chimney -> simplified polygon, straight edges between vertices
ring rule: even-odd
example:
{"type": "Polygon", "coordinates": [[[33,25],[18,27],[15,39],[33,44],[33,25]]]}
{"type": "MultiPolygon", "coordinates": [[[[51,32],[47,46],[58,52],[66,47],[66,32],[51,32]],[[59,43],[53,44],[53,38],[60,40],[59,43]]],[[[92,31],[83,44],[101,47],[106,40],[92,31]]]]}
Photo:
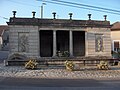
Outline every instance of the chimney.
{"type": "Polygon", "coordinates": [[[17,11],[12,11],[13,13],[13,18],[15,18],[16,12],[17,11]]]}
{"type": "Polygon", "coordinates": [[[35,18],[35,13],[37,12],[33,11],[32,14],[33,12],[33,18],[35,18]]]}
{"type": "Polygon", "coordinates": [[[107,15],[105,15],[103,16],[105,21],[107,21],[107,15]]]}
{"type": "Polygon", "coordinates": [[[91,14],[88,14],[88,17],[90,21],[91,19],[91,14]]]}
{"type": "Polygon", "coordinates": [[[56,19],[56,12],[51,13],[53,14],[53,19],[56,19]]]}
{"type": "Polygon", "coordinates": [[[72,20],[72,15],[74,14],[70,13],[69,12],[70,20],[72,20]]]}

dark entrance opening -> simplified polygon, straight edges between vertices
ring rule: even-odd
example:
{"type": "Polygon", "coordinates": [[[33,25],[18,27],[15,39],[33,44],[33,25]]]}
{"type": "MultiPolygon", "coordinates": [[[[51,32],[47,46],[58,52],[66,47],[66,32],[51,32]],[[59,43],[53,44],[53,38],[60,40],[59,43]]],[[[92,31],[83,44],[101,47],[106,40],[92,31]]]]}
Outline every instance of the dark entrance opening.
{"type": "Polygon", "coordinates": [[[83,31],[73,31],[73,55],[76,56],[85,56],[85,32],[83,31]]]}
{"type": "Polygon", "coordinates": [[[48,30],[40,30],[40,56],[43,57],[52,57],[53,53],[53,31],[52,30],[46,31],[48,30]]]}
{"type": "Polygon", "coordinates": [[[69,51],[69,31],[58,31],[56,32],[57,38],[57,51],[64,52],[65,51],[69,51]]]}

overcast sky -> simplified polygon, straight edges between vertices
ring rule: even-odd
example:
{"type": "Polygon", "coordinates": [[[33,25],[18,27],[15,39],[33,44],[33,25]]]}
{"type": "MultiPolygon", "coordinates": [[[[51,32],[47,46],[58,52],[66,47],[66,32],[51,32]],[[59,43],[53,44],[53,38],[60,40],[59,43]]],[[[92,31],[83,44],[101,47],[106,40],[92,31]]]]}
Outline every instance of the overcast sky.
{"type": "MultiPolygon", "coordinates": [[[[80,5],[71,5],[76,7],[67,6],[58,4],[55,4],[47,2],[48,1],[52,1],[52,2],[55,0],[46,0],[46,5],[42,6],[44,7],[43,10],[44,10],[43,15],[44,18],[53,18],[52,13],[52,12],[56,12],[57,14],[57,18],[60,19],[69,19],[68,13],[73,13],[73,19],[82,20],[88,20],[88,18],[87,14],[90,13],[92,14],[92,19],[95,20],[104,20],[103,15],[108,15],[107,20],[111,22],[111,24],[115,22],[120,21],[120,11],[120,0],[60,0],[62,1],[71,2],[84,5],[89,5],[97,7],[105,8],[106,9],[110,9],[118,11],[118,12],[107,13],[110,12],[111,12],[111,10],[103,12],[99,11],[95,7],[95,10],[91,10],[92,8],[87,9],[83,9],[83,8],[87,8],[89,7],[84,7],[80,5]],[[113,14],[113,13],[117,13],[118,14],[113,14]]],[[[3,25],[7,23],[5,22],[9,21],[9,18],[13,16],[12,11],[16,10],[17,12],[16,17],[24,17],[31,18],[32,16],[32,11],[36,11],[36,18],[40,18],[40,13],[42,2],[41,0],[37,1],[38,0],[0,0],[0,25],[3,25]]],[[[66,5],[70,5],[69,3],[66,5]]]]}

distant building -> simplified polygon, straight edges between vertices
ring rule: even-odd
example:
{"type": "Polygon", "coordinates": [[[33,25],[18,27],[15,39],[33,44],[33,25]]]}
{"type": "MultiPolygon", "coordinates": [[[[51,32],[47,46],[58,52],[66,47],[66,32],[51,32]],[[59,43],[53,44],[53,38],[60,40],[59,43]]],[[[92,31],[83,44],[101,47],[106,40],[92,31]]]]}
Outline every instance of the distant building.
{"type": "Polygon", "coordinates": [[[120,22],[116,22],[112,25],[111,29],[111,33],[112,45],[112,51],[118,51],[119,48],[120,50],[120,22]]]}
{"type": "Polygon", "coordinates": [[[104,56],[111,57],[111,39],[110,22],[105,19],[104,21],[92,20],[91,21],[91,16],[89,13],[89,19],[87,20],[73,20],[72,18],[72,14],[68,14],[70,15],[70,19],[56,19],[55,17],[55,13],[52,14],[54,14],[54,18],[52,19],[45,19],[35,18],[35,14],[34,13],[32,18],[21,18],[15,17],[15,13],[17,12],[14,12],[14,16],[10,18],[9,22],[7,22],[9,27],[9,39],[10,49],[10,53],[23,53],[29,57],[39,57],[37,58],[46,57],[57,57],[58,53],[61,52],[68,51],[70,55],[70,57],[91,57],[104,56]]]}
{"type": "Polygon", "coordinates": [[[9,35],[8,26],[6,25],[0,25],[0,49],[1,51],[4,47],[8,47],[9,39],[9,35]]]}

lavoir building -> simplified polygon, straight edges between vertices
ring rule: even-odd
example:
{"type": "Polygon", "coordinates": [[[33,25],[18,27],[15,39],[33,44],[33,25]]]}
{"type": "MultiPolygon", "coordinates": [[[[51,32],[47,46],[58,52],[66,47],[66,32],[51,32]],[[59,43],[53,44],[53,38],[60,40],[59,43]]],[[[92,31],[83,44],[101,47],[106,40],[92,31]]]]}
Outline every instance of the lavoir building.
{"type": "Polygon", "coordinates": [[[20,53],[24,54],[28,57],[41,58],[45,57],[45,58],[49,57],[54,58],[60,58],[63,56],[62,55],[58,57],[58,53],[61,53],[65,51],[69,52],[69,57],[95,57],[102,56],[111,57],[111,37],[110,32],[111,34],[110,27],[110,22],[106,20],[106,15],[104,15],[104,20],[91,20],[91,14],[88,14],[88,20],[76,20],[72,19],[72,13],[69,13],[70,17],[69,19],[56,19],[56,15],[55,11],[53,14],[53,18],[52,19],[40,18],[36,18],[35,16],[35,12],[31,12],[33,13],[33,16],[30,18],[24,18],[16,17],[16,11],[13,11],[13,15],[7,23],[9,27],[9,37],[10,53],[20,53]]]}

